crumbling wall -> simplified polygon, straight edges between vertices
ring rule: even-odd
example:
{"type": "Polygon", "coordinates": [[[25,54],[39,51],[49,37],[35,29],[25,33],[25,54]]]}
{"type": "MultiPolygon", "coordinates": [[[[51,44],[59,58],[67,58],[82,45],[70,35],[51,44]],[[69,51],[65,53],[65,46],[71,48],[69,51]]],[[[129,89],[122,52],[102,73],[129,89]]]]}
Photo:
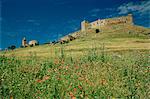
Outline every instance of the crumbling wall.
{"type": "Polygon", "coordinates": [[[128,16],[124,16],[116,18],[109,19],[105,19],[106,23],[106,25],[120,24],[128,24],[132,25],[133,23],[132,15],[130,13],[128,16]]]}
{"type": "Polygon", "coordinates": [[[128,24],[132,25],[133,23],[133,19],[132,14],[128,14],[127,16],[118,17],[114,18],[104,19],[101,20],[99,19],[95,21],[90,23],[86,21],[81,22],[81,30],[84,31],[85,31],[92,28],[99,28],[107,25],[120,24],[128,24]]]}

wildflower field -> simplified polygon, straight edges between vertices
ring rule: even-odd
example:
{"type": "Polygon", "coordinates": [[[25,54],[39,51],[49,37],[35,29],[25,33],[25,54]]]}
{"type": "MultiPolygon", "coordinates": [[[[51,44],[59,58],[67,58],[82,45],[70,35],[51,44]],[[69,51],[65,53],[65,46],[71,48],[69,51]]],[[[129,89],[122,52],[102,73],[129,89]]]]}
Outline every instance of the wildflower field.
{"type": "Polygon", "coordinates": [[[0,98],[3,99],[62,99],[110,99],[114,98],[121,99],[146,99],[150,98],[150,70],[149,51],[127,51],[119,53],[120,52],[106,53],[103,49],[100,53],[93,49],[85,55],[79,58],[74,58],[65,56],[65,52],[61,51],[57,57],[49,59],[41,60],[40,61],[36,55],[31,55],[28,59],[24,60],[20,60],[20,59],[12,55],[12,57],[7,57],[3,54],[0,58],[1,65],[0,68],[0,98]]]}
{"type": "Polygon", "coordinates": [[[141,27],[129,26],[116,26],[114,27],[110,27],[103,29],[101,33],[95,34],[90,33],[85,36],[63,45],[59,44],[53,45],[42,45],[34,47],[23,48],[19,48],[15,50],[11,51],[4,51],[0,52],[0,99],[150,99],[150,48],[149,29],[145,29],[141,27]]]}

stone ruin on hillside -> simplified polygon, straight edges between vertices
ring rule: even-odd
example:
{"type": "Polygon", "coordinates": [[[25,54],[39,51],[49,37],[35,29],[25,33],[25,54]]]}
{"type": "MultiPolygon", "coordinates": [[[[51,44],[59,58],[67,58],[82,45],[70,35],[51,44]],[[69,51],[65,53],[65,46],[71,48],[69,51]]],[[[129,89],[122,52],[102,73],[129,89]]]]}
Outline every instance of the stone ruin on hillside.
{"type": "Polygon", "coordinates": [[[60,42],[64,42],[62,43],[70,41],[70,36],[76,39],[76,38],[83,37],[81,36],[86,35],[87,32],[91,32],[98,33],[101,31],[101,27],[110,26],[108,25],[122,24],[126,24],[133,25],[133,19],[132,14],[128,14],[127,16],[118,17],[114,18],[104,19],[101,20],[99,19],[95,21],[90,23],[91,22],[85,21],[85,20],[81,22],[81,30],[78,31],[65,36],[60,39],[60,42]]]}
{"type": "Polygon", "coordinates": [[[27,47],[28,46],[26,38],[24,37],[22,40],[22,47],[27,47]]]}
{"type": "Polygon", "coordinates": [[[93,22],[89,23],[89,22],[84,20],[84,21],[81,22],[81,31],[85,31],[91,29],[100,29],[100,28],[108,25],[119,24],[128,24],[132,25],[133,23],[133,21],[132,14],[128,14],[127,16],[118,17],[114,18],[104,19],[101,20],[99,19],[93,22]]]}
{"type": "Polygon", "coordinates": [[[28,44],[26,39],[25,36],[22,40],[22,46],[20,47],[28,47],[28,46],[32,47],[40,44],[39,43],[39,42],[35,40],[33,40],[29,41],[29,44],[28,44]]]}

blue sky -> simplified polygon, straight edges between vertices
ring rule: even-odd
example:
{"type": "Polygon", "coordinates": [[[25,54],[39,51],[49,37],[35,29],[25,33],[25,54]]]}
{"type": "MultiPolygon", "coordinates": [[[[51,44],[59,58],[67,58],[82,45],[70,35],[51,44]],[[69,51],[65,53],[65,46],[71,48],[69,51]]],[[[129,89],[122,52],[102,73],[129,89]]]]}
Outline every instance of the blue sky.
{"type": "Polygon", "coordinates": [[[135,24],[140,25],[146,27],[150,27],[150,13],[149,15],[150,9],[150,1],[148,0],[1,0],[0,3],[0,31],[0,48],[6,48],[11,45],[16,45],[18,48],[21,44],[21,41],[24,36],[28,39],[26,40],[31,40],[33,39],[38,40],[41,44],[47,42],[51,41],[56,40],[62,36],[74,31],[80,29],[80,22],[83,20],[93,21],[100,18],[100,19],[118,16],[127,15],[128,13],[132,13],[134,17],[134,20],[135,24]]]}

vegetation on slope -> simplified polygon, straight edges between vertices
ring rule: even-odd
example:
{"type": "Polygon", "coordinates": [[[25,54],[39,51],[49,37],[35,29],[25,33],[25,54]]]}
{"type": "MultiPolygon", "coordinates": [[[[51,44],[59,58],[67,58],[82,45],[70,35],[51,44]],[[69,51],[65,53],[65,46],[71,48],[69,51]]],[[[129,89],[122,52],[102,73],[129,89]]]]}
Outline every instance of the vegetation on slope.
{"type": "Polygon", "coordinates": [[[26,98],[31,99],[43,98],[46,99],[48,98],[53,99],[53,98],[60,99],[65,99],[72,98],[70,99],[81,98],[99,99],[104,98],[104,99],[109,98],[125,98],[134,99],[132,98],[141,99],[145,99],[149,97],[149,93],[150,87],[149,88],[150,76],[149,78],[150,73],[149,69],[150,64],[148,59],[149,57],[148,52],[144,52],[136,51],[120,54],[116,53],[106,53],[105,50],[101,50],[101,53],[97,52],[98,51],[94,49],[83,57],[78,58],[74,58],[66,56],[62,53],[57,53],[59,57],[55,57],[54,59],[48,59],[44,61],[42,59],[41,61],[34,55],[30,55],[30,59],[22,61],[14,56],[12,57],[8,57],[2,56],[0,59],[1,63],[0,70],[0,96],[2,99],[5,98],[26,99],[26,98]]]}
{"type": "Polygon", "coordinates": [[[87,31],[86,33],[82,33],[81,31],[81,37],[75,40],[63,45],[59,44],[53,45],[41,45],[36,47],[30,48],[31,47],[25,48],[22,49],[22,48],[14,50],[15,51],[6,52],[6,55],[9,56],[13,55],[18,56],[25,57],[30,56],[31,53],[36,53],[38,57],[55,57],[55,53],[58,51],[60,51],[62,45],[64,47],[65,51],[66,54],[70,55],[71,53],[75,55],[79,55],[79,56],[83,54],[82,52],[84,51],[85,52],[91,49],[92,48],[96,48],[98,49],[104,44],[107,51],[118,51],[133,50],[150,50],[150,39],[149,32],[150,34],[150,29],[143,28],[143,27],[127,25],[112,25],[114,26],[111,26],[103,27],[98,34],[92,31],[87,31]],[[85,35],[82,35],[83,34],[85,35]]]}
{"type": "Polygon", "coordinates": [[[149,86],[150,80],[150,69],[149,50],[150,52],[149,44],[150,46],[149,34],[150,30],[141,27],[133,26],[123,26],[119,25],[117,26],[105,27],[101,29],[101,32],[97,33],[92,32],[88,32],[84,35],[78,39],[66,44],[47,45],[43,45],[30,48],[31,47],[17,49],[13,51],[0,52],[0,98],[5,99],[9,98],[13,99],[36,99],[41,98],[48,99],[46,98],[55,99],[69,99],[67,98],[76,99],[74,98],[101,99],[116,98],[143,99],[150,98],[149,92],[150,88],[149,86]]]}

